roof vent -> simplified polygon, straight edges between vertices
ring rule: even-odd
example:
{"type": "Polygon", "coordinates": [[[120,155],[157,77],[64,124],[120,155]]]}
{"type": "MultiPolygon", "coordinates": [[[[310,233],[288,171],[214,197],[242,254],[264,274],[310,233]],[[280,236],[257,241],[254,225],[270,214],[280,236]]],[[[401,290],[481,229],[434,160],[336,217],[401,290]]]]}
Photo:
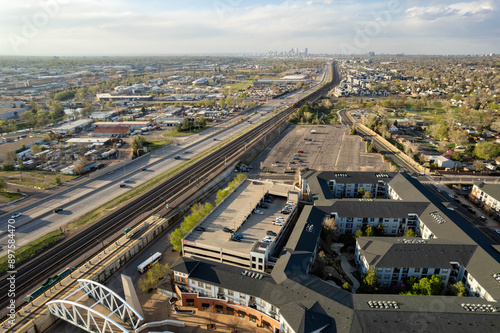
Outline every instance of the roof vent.
{"type": "Polygon", "coordinates": [[[437,211],[436,212],[432,212],[430,213],[433,218],[440,224],[445,223],[446,221],[437,211]]]}
{"type": "Polygon", "coordinates": [[[367,304],[371,307],[369,308],[380,309],[400,309],[400,308],[399,304],[395,301],[368,301],[367,304]]]}
{"type": "Polygon", "coordinates": [[[498,309],[495,307],[489,304],[476,304],[462,303],[461,305],[464,310],[472,312],[498,312],[498,309]]]}

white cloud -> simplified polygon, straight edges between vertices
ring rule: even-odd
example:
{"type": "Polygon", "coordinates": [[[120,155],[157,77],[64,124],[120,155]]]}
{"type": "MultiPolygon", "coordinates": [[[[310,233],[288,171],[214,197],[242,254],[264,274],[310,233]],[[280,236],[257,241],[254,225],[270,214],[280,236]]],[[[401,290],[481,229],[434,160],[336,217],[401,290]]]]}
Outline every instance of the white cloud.
{"type": "Polygon", "coordinates": [[[471,2],[462,2],[446,5],[438,5],[423,7],[425,6],[415,6],[407,9],[406,13],[409,18],[420,20],[434,20],[449,16],[462,17],[474,17],[482,19],[484,15],[494,12],[495,8],[490,1],[475,1],[471,2]]]}

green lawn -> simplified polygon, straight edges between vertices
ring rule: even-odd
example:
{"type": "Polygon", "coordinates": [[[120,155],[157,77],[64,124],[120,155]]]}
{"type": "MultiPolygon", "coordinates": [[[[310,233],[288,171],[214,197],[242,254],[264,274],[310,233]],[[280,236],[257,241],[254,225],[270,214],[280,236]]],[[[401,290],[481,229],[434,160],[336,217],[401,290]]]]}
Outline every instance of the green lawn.
{"type": "Polygon", "coordinates": [[[182,137],[191,135],[199,133],[204,130],[214,125],[210,125],[203,128],[197,128],[193,129],[190,131],[186,131],[178,132],[174,130],[163,133],[162,136],[167,137],[182,137]]]}
{"type": "Polygon", "coordinates": [[[28,186],[37,188],[46,189],[55,185],[55,177],[59,177],[63,183],[64,182],[67,181],[75,177],[75,176],[52,172],[47,171],[33,170],[27,171],[0,171],[0,177],[4,177],[8,183],[28,186]]]}
{"type": "Polygon", "coordinates": [[[18,199],[23,198],[23,195],[19,193],[13,192],[15,193],[9,192],[0,191],[0,196],[2,196],[8,199],[8,201],[13,201],[18,199]]]}

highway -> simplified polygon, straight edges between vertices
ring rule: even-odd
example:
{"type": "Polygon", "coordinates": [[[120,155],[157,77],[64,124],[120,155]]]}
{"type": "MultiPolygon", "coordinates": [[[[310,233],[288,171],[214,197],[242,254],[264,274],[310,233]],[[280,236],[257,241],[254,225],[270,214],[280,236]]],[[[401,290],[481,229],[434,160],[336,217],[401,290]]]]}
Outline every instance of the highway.
{"type": "MultiPolygon", "coordinates": [[[[245,151],[245,145],[249,148],[256,143],[265,135],[274,131],[286,121],[295,108],[287,108],[268,120],[256,126],[252,129],[214,152],[207,155],[141,196],[132,200],[127,204],[94,223],[91,228],[87,228],[75,237],[56,245],[46,252],[39,255],[29,262],[17,268],[18,272],[16,276],[16,297],[20,298],[37,286],[46,276],[52,275],[68,266],[74,259],[90,250],[95,250],[98,244],[97,240],[115,237],[129,221],[141,216],[143,212],[154,213],[164,208],[165,201],[172,202],[199,189],[200,181],[208,182],[224,169],[236,162],[245,151]]],[[[307,100],[312,102],[333,87],[332,82],[295,103],[299,106],[307,100]]],[[[4,277],[0,286],[0,305],[4,309],[7,299],[7,284],[4,277]]],[[[338,82],[338,75],[334,75],[334,81],[338,82]]],[[[114,191],[119,189],[115,182],[114,191]]],[[[146,173],[146,171],[138,171],[138,173],[146,173]]]]}

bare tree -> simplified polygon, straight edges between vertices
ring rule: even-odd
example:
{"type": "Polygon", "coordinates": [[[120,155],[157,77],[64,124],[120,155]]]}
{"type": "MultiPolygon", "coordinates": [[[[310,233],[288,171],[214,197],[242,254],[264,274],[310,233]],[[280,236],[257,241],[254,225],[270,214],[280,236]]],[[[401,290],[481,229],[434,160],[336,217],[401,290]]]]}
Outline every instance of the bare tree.
{"type": "Polygon", "coordinates": [[[237,333],[241,326],[241,321],[239,318],[235,317],[234,317],[230,319],[227,324],[228,328],[230,329],[232,333],[237,333]]]}
{"type": "Polygon", "coordinates": [[[218,316],[218,315],[213,304],[205,311],[207,314],[207,315],[206,319],[209,327],[211,328],[215,328],[215,323],[218,316]]]}

